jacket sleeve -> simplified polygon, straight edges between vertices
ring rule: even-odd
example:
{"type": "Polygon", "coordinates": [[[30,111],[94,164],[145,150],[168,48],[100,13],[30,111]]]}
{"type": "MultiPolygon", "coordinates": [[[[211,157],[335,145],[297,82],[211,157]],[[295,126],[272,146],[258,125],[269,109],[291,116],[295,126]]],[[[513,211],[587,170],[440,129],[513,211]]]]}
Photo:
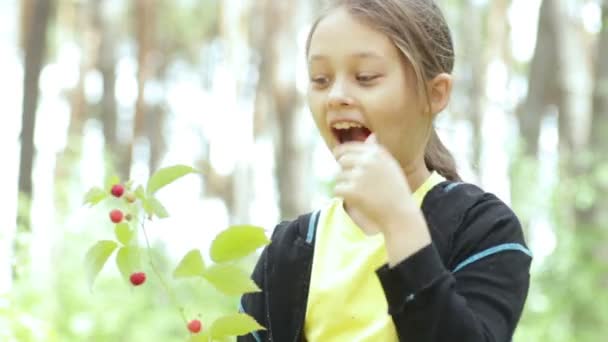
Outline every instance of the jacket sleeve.
{"type": "Polygon", "coordinates": [[[521,314],[528,293],[531,256],[525,245],[520,224],[514,213],[503,203],[492,195],[476,204],[468,210],[454,234],[449,265],[444,264],[434,244],[427,246],[391,269],[386,264],[376,271],[383,287],[389,306],[389,312],[395,324],[400,341],[428,342],[433,341],[510,341],[521,314]]]}
{"type": "MultiPolygon", "coordinates": [[[[263,326],[267,327],[267,309],[265,292],[266,284],[265,270],[267,262],[268,245],[263,250],[251,276],[252,279],[261,290],[261,292],[250,293],[242,296],[239,303],[239,312],[251,315],[257,322],[263,326]]],[[[249,334],[237,337],[237,342],[257,342],[266,341],[267,338],[265,330],[260,330],[249,334]]]]}

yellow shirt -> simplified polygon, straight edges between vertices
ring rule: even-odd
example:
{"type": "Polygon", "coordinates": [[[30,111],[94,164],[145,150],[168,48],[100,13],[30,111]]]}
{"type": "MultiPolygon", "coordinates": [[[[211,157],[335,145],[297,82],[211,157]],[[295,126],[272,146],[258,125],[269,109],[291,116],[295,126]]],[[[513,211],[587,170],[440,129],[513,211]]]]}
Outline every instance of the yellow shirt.
{"type": "MultiPolygon", "coordinates": [[[[396,330],[388,311],[388,304],[382,288],[375,271],[387,262],[387,258],[383,235],[379,234],[368,236],[355,224],[345,211],[342,199],[333,199],[329,205],[321,211],[316,235],[313,262],[305,322],[305,336],[309,342],[352,341],[398,341],[396,330]]],[[[433,187],[445,179],[434,171],[429,178],[412,194],[420,207],[427,192],[433,187]]]]}

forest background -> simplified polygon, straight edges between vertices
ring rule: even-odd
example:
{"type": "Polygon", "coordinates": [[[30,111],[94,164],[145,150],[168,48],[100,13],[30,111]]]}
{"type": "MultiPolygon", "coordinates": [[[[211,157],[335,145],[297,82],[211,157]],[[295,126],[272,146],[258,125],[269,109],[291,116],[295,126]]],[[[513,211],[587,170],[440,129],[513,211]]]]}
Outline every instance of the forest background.
{"type": "MultiPolygon", "coordinates": [[[[330,196],[336,165],[317,133],[304,100],[307,76],[304,54],[305,37],[322,0],[0,0],[0,96],[1,100],[0,149],[5,165],[0,171],[0,341],[184,341],[183,323],[155,280],[136,290],[123,281],[113,264],[103,269],[92,293],[86,284],[82,262],[89,245],[109,235],[106,211],[83,206],[83,195],[89,188],[101,185],[110,174],[144,183],[153,171],[166,165],[187,164],[204,171],[202,176],[186,176],[158,194],[171,217],[153,221],[148,228],[156,260],[167,273],[188,249],[207,250],[213,236],[231,224],[248,223],[264,227],[269,235],[277,221],[320,207],[330,196]]],[[[462,178],[492,192],[513,207],[520,217],[534,258],[528,303],[513,341],[603,341],[608,332],[608,196],[608,153],[608,0],[439,0],[452,28],[456,49],[455,88],[450,106],[435,123],[441,137],[456,157],[462,178]]],[[[190,312],[200,314],[203,323],[218,312],[235,307],[237,298],[223,298],[203,283],[175,283],[175,289],[187,299],[190,312]]]]}

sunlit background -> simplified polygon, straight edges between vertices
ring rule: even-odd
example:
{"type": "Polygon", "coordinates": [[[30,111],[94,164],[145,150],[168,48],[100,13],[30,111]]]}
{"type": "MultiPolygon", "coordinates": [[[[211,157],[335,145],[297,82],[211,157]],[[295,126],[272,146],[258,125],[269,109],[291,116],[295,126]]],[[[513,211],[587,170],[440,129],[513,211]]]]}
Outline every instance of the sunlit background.
{"type": "MultiPolygon", "coordinates": [[[[205,171],[203,176],[189,175],[158,193],[171,217],[147,225],[156,258],[168,273],[182,255],[194,247],[206,251],[215,234],[232,224],[249,223],[265,227],[269,235],[277,222],[322,206],[329,197],[336,165],[316,131],[304,99],[308,80],[303,49],[308,29],[323,1],[293,0],[0,0],[0,87],[1,101],[0,148],[4,160],[0,175],[0,341],[183,341],[187,337],[177,311],[152,279],[146,288],[129,288],[111,262],[103,269],[92,293],[83,277],[82,258],[96,240],[113,238],[104,207],[83,207],[83,194],[113,174],[144,185],[152,171],[167,165],[187,164],[205,171]]],[[[514,341],[605,341],[608,335],[608,201],[601,195],[608,190],[608,160],[605,136],[608,132],[608,0],[447,0],[439,1],[452,28],[456,47],[455,89],[450,106],[435,123],[440,136],[455,155],[462,178],[492,192],[512,206],[521,219],[534,258],[531,290],[514,341]]],[[[222,298],[202,282],[173,285],[189,315],[200,315],[203,321],[236,303],[236,298],[222,298]]]]}

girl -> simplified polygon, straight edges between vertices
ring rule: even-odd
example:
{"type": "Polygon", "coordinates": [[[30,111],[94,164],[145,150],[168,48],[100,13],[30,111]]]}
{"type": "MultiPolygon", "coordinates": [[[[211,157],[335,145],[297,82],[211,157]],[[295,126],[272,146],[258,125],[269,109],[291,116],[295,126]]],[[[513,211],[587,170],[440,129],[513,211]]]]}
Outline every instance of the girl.
{"type": "Polygon", "coordinates": [[[241,310],[251,315],[267,329],[239,337],[238,341],[463,341],[509,341],[519,320],[528,291],[531,256],[525,244],[520,224],[514,213],[499,199],[473,185],[460,182],[453,159],[434,132],[433,119],[447,106],[451,92],[454,55],[450,33],[441,11],[432,0],[338,0],[314,23],[307,44],[307,56],[310,78],[308,102],[320,133],[341,167],[335,187],[336,199],[321,210],[278,225],[273,232],[272,243],[263,251],[252,277],[263,292],[242,296],[241,310]]]}

